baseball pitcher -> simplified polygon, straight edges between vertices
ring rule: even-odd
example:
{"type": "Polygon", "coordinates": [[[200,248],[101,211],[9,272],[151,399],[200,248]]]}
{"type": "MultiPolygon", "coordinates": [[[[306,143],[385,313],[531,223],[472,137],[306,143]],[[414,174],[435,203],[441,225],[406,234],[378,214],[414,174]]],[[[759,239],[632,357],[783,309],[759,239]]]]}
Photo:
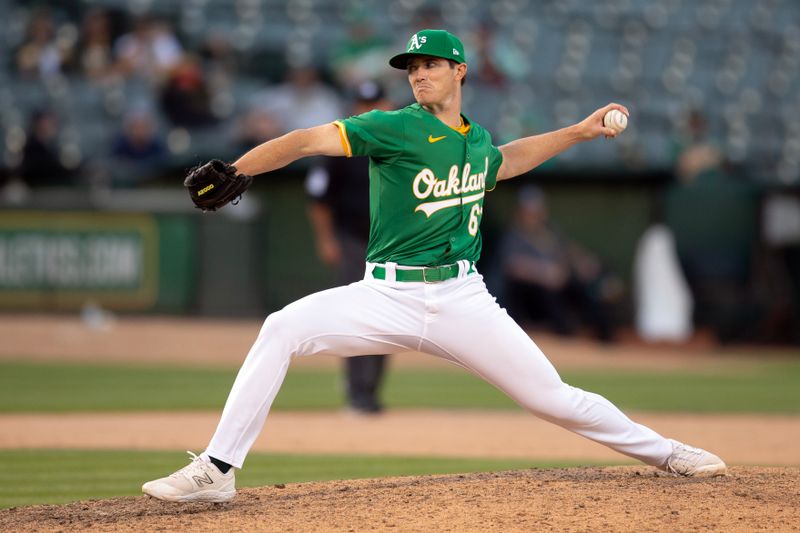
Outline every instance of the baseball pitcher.
{"type": "Polygon", "coordinates": [[[497,304],[474,267],[481,250],[480,226],[486,197],[500,182],[527,172],[575,144],[602,136],[614,137],[619,130],[603,125],[603,116],[613,109],[628,115],[626,107],[612,103],[598,109],[581,122],[553,132],[522,138],[498,147],[493,145],[490,133],[461,113],[462,86],[468,71],[462,42],[444,30],[421,30],[412,36],[404,52],[389,59],[390,65],[406,71],[416,103],[395,111],[374,111],[307,129],[297,130],[253,148],[232,165],[215,162],[194,171],[185,182],[198,206],[212,210],[236,198],[249,184],[247,177],[279,169],[306,156],[369,157],[370,235],[363,281],[303,297],[267,318],[234,383],[217,428],[205,452],[173,475],[143,484],[145,494],[168,501],[228,501],[235,496],[234,475],[260,432],[293,357],[321,354],[360,355],[421,351],[449,360],[496,386],[533,414],[657,468],[686,476],[726,474],[726,465],[717,455],[666,438],[629,418],[603,397],[565,384],[538,346],[497,304]],[[215,188],[225,191],[219,202],[212,201],[215,188]],[[214,175],[221,174],[222,185],[217,187],[214,175]],[[231,183],[244,183],[240,188],[223,186],[231,183]]]}

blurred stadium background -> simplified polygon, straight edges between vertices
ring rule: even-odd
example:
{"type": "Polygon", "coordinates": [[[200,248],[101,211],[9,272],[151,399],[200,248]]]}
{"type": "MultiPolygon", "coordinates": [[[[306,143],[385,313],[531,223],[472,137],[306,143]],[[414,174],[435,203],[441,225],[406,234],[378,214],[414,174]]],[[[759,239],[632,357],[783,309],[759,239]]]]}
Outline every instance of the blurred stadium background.
{"type": "Polygon", "coordinates": [[[391,72],[385,61],[417,28],[445,27],[465,40],[469,67],[463,111],[492,131],[497,143],[571,124],[609,100],[624,103],[631,111],[630,127],[618,140],[583,144],[492,194],[486,214],[484,272],[494,273],[499,241],[510,225],[518,187],[535,182],[546,192],[553,220],[564,233],[597,256],[623,288],[610,313],[616,325],[630,328],[635,323],[634,266],[637,245],[648,227],[659,221],[672,230],[680,262],[695,299],[694,323],[724,341],[800,343],[800,4],[790,0],[729,0],[477,1],[186,0],[0,1],[2,28],[0,63],[0,206],[0,309],[11,312],[103,309],[118,312],[186,314],[196,316],[263,316],[304,294],[329,286],[333,275],[317,261],[306,215],[303,179],[309,163],[300,163],[260,180],[239,206],[208,217],[194,211],[180,184],[186,168],[212,157],[232,159],[255,144],[294,128],[325,122],[347,114],[354,86],[365,80],[381,80],[398,106],[411,102],[403,73],[391,72]]]}

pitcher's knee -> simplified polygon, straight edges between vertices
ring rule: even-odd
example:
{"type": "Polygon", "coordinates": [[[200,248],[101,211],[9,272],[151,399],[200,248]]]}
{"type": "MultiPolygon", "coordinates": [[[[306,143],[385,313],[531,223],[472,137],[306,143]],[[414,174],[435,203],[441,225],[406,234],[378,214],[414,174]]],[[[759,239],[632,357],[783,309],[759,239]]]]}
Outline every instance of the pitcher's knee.
{"type": "Polygon", "coordinates": [[[276,311],[268,315],[264,322],[262,326],[261,333],[271,333],[279,329],[283,325],[282,310],[280,311],[276,311]]]}
{"type": "Polygon", "coordinates": [[[258,342],[263,343],[278,343],[287,348],[293,344],[296,344],[297,331],[297,327],[294,327],[290,318],[284,310],[280,310],[272,313],[266,318],[259,333],[258,342]]]}
{"type": "Polygon", "coordinates": [[[564,383],[559,386],[545,390],[532,391],[530,401],[525,402],[523,406],[537,416],[544,419],[554,422],[558,422],[572,419],[580,412],[581,400],[580,389],[576,389],[564,383]]]}

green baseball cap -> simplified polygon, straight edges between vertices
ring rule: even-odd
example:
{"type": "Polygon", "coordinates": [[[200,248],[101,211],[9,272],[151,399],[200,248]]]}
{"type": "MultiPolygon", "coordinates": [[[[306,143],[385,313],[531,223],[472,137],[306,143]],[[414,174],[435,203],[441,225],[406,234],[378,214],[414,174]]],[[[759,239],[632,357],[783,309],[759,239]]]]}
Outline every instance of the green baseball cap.
{"type": "Polygon", "coordinates": [[[465,57],[463,43],[454,35],[444,30],[430,29],[425,29],[414,34],[408,42],[405,52],[394,56],[389,60],[389,64],[393,67],[403,70],[407,69],[407,62],[409,58],[418,55],[422,55],[438,57],[454,61],[458,63],[465,63],[465,57]]]}

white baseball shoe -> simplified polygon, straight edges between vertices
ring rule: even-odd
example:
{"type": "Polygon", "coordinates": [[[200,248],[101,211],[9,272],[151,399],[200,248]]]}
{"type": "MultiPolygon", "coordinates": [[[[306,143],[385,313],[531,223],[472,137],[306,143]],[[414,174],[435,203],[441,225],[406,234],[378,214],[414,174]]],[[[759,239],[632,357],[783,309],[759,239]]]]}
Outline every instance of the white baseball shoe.
{"type": "Polygon", "coordinates": [[[191,502],[195,501],[220,503],[230,501],[235,495],[235,482],[234,467],[224,474],[206,458],[198,456],[191,452],[187,452],[192,458],[191,463],[167,477],[147,482],[142,487],[142,491],[148,495],[161,500],[173,502],[191,502]]]}
{"type": "Polygon", "coordinates": [[[673,451],[665,464],[662,468],[668,472],[688,477],[703,476],[724,476],[727,472],[726,464],[717,456],[709,452],[702,449],[689,446],[677,441],[670,439],[673,446],[673,451]]]}

